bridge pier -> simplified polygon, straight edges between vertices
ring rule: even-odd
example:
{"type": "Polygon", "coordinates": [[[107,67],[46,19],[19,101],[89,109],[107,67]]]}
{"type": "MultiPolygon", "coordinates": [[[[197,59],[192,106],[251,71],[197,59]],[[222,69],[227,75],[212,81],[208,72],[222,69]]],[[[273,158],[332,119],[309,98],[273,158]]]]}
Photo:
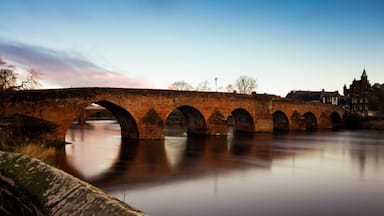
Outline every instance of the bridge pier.
{"type": "Polygon", "coordinates": [[[207,122],[207,129],[205,133],[208,135],[227,135],[228,131],[228,124],[227,120],[219,110],[215,109],[211,114],[208,119],[207,122]]]}
{"type": "Polygon", "coordinates": [[[306,130],[305,119],[301,114],[296,111],[294,111],[290,119],[289,124],[289,130],[306,130]]]}
{"type": "Polygon", "coordinates": [[[139,135],[139,139],[164,139],[165,137],[164,130],[164,126],[158,125],[142,124],[138,124],[139,135]]]}
{"type": "Polygon", "coordinates": [[[271,118],[265,118],[263,119],[258,119],[255,123],[255,132],[264,132],[268,133],[273,132],[273,119],[271,118]]]}
{"type": "Polygon", "coordinates": [[[321,115],[320,115],[317,127],[323,129],[332,129],[334,127],[332,118],[326,114],[325,113],[321,113],[321,115]]]}

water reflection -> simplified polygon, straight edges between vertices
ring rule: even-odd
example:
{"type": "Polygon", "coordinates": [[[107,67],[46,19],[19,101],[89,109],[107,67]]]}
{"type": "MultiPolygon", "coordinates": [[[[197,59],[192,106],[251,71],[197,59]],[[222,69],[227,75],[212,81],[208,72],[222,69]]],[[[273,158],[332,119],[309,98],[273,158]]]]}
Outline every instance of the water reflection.
{"type": "Polygon", "coordinates": [[[73,174],[83,179],[90,180],[97,178],[103,173],[113,168],[114,164],[119,162],[123,158],[129,156],[129,154],[123,154],[123,150],[126,145],[122,145],[120,134],[120,126],[114,121],[92,121],[87,124],[73,124],[69,129],[66,136],[66,142],[69,142],[65,147],[64,151],[59,153],[57,163],[64,169],[73,174]],[[109,136],[104,136],[106,132],[109,136]]]}
{"type": "Polygon", "coordinates": [[[339,131],[285,132],[273,134],[232,134],[228,137],[216,136],[167,137],[163,140],[143,140],[133,143],[119,138],[119,128],[114,124],[104,125],[97,122],[85,128],[75,128],[67,136],[74,142],[66,148],[66,156],[61,156],[62,168],[100,187],[120,199],[152,215],[239,215],[311,215],[360,214],[379,215],[384,213],[381,203],[384,192],[384,134],[376,131],[339,131]]]}
{"type": "Polygon", "coordinates": [[[167,161],[169,165],[170,165],[172,170],[177,170],[181,163],[185,153],[187,149],[187,137],[176,137],[173,139],[169,139],[168,137],[164,143],[165,153],[167,156],[167,161]]]}

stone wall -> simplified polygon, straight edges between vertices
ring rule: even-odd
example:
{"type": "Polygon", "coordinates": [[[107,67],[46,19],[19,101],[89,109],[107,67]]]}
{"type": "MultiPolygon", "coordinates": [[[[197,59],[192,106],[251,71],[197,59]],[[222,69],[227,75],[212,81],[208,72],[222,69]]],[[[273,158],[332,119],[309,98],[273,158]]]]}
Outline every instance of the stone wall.
{"type": "Polygon", "coordinates": [[[21,154],[4,152],[0,152],[0,215],[147,215],[108,195],[99,189],[72,176],[64,172],[50,166],[40,161],[21,154]]]}
{"type": "Polygon", "coordinates": [[[20,191],[16,186],[14,180],[0,173],[0,215],[8,216],[15,215],[44,215],[42,211],[41,212],[41,207],[25,194],[20,191]]]}

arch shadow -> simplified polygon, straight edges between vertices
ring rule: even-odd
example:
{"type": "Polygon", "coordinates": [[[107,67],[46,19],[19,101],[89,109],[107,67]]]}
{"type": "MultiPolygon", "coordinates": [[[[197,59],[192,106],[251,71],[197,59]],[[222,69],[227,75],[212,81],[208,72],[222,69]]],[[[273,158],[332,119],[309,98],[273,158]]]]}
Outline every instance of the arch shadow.
{"type": "Polygon", "coordinates": [[[232,115],[228,118],[228,122],[232,122],[234,132],[254,132],[254,121],[252,117],[248,111],[244,109],[240,108],[233,110],[231,114],[232,115]]]}
{"type": "Polygon", "coordinates": [[[173,110],[168,116],[166,120],[166,129],[165,134],[170,136],[181,135],[197,135],[206,134],[207,128],[205,119],[201,112],[192,106],[184,105],[185,106],[180,106],[173,110]],[[172,131],[172,129],[176,129],[179,131],[172,131]]]}
{"type": "Polygon", "coordinates": [[[279,110],[273,113],[273,127],[274,131],[285,131],[289,130],[289,122],[288,118],[285,113],[279,110]]]}
{"type": "Polygon", "coordinates": [[[331,120],[332,118],[332,123],[333,129],[338,129],[343,127],[344,125],[343,121],[340,115],[338,114],[340,113],[334,112],[330,115],[331,120]]]}
{"type": "Polygon", "coordinates": [[[304,117],[304,121],[306,130],[313,130],[317,129],[317,120],[315,115],[311,112],[307,112],[302,116],[304,117]]]}
{"type": "MultiPolygon", "coordinates": [[[[87,119],[82,119],[85,117],[89,117],[92,115],[87,115],[83,116],[85,109],[89,106],[93,104],[99,105],[109,111],[113,118],[107,120],[115,119],[120,127],[120,132],[122,139],[139,140],[139,131],[135,120],[131,114],[125,109],[116,104],[105,100],[95,102],[91,102],[85,106],[81,107],[78,111],[73,117],[71,121],[65,126],[64,140],[67,135],[69,128],[73,126],[73,122],[77,119],[79,124],[82,127],[91,127],[90,125],[86,125],[85,123],[87,119]]],[[[99,119],[101,120],[105,120],[107,119],[99,119]]]]}
{"type": "Polygon", "coordinates": [[[121,131],[121,135],[122,139],[128,139],[137,140],[139,137],[139,133],[138,128],[136,122],[133,117],[128,111],[121,107],[113,103],[106,101],[99,101],[94,104],[97,104],[101,106],[102,106],[108,110],[115,116],[117,120],[120,125],[121,131]]]}

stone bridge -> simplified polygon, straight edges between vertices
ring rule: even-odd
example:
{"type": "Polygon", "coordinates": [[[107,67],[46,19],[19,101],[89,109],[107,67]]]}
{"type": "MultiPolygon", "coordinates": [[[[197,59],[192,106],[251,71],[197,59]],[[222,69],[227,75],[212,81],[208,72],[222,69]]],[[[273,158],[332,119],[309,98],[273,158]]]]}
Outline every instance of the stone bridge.
{"type": "Polygon", "coordinates": [[[162,90],[142,89],[98,88],[70,88],[63,89],[17,91],[3,97],[3,102],[0,113],[4,117],[20,114],[54,123],[56,129],[44,138],[55,140],[64,140],[68,128],[81,114],[84,109],[91,104],[97,104],[103,106],[115,116],[120,125],[122,138],[135,139],[163,139],[165,135],[165,126],[168,118],[173,111],[178,110],[183,113],[187,123],[187,134],[227,135],[229,120],[233,125],[234,130],[249,132],[272,132],[276,130],[300,130],[322,128],[332,128],[336,122],[340,122],[344,114],[344,110],[339,106],[314,102],[303,102],[291,101],[267,94],[255,94],[249,95],[233,93],[162,90]]]}

